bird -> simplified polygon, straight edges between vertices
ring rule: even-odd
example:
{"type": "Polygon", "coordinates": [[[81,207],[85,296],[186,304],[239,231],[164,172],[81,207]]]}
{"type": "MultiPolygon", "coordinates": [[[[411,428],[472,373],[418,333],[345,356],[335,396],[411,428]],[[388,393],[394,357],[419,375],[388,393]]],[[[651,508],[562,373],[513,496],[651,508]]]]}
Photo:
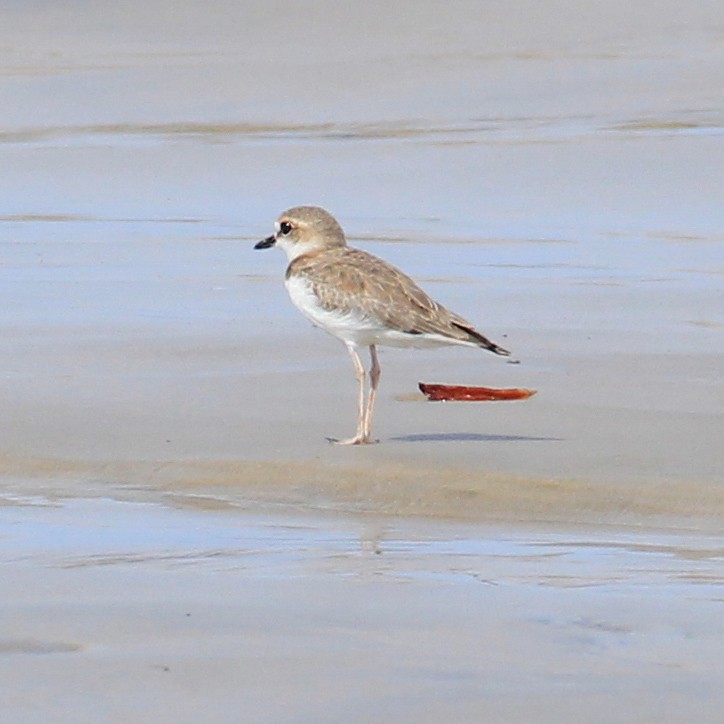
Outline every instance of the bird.
{"type": "Polygon", "coordinates": [[[349,246],[342,227],[330,213],[318,206],[297,206],[284,211],[275,221],[273,234],[255,244],[257,250],[279,247],[286,253],[288,264],[285,276],[285,285],[292,302],[304,316],[345,344],[354,365],[358,388],[356,434],[346,439],[327,438],[332,442],[342,445],[360,445],[378,442],[371,437],[372,418],[381,372],[377,352],[377,345],[420,348],[454,345],[484,349],[501,356],[509,356],[510,352],[487,338],[470,323],[431,298],[411,278],[389,263],[366,251],[349,246]],[[369,391],[365,396],[366,371],[359,353],[364,346],[370,350],[369,391]]]}

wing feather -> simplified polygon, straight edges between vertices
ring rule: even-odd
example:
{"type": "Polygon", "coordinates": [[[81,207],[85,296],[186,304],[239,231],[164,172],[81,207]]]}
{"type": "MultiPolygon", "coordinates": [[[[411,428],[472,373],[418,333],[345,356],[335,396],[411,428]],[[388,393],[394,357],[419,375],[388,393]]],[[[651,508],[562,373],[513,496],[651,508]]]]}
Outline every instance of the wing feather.
{"type": "Polygon", "coordinates": [[[365,251],[343,246],[325,253],[299,257],[290,264],[287,274],[300,274],[306,277],[320,303],[325,309],[360,315],[383,326],[411,334],[434,334],[490,348],[495,347],[466,320],[448,310],[429,296],[408,276],[393,266],[365,251]]]}

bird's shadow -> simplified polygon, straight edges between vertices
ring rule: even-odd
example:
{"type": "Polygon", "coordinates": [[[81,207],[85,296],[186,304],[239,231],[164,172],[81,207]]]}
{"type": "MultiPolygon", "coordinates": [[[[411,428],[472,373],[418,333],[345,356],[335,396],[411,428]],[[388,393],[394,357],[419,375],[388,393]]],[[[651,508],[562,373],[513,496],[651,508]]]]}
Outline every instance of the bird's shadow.
{"type": "Polygon", "coordinates": [[[539,436],[507,435],[453,432],[451,433],[426,433],[403,435],[390,438],[393,441],[414,443],[417,442],[561,442],[562,438],[539,436]]]}

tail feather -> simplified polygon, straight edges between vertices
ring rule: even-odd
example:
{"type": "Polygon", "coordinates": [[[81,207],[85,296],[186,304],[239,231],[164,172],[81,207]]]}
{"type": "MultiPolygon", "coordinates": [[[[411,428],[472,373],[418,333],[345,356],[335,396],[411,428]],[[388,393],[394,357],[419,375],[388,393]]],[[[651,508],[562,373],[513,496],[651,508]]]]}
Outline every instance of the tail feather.
{"type": "Polygon", "coordinates": [[[480,346],[498,355],[505,356],[510,356],[510,352],[490,340],[473,328],[458,324],[453,321],[453,326],[464,332],[468,335],[480,346]]]}

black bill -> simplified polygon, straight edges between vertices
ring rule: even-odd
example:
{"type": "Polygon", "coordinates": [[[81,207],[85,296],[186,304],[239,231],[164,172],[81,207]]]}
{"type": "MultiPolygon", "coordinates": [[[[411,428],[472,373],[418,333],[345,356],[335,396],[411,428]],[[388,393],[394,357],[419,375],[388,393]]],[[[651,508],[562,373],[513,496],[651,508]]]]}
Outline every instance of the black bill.
{"type": "Polygon", "coordinates": [[[273,235],[262,240],[255,244],[254,249],[266,249],[271,247],[275,244],[276,240],[275,236],[273,235]]]}

